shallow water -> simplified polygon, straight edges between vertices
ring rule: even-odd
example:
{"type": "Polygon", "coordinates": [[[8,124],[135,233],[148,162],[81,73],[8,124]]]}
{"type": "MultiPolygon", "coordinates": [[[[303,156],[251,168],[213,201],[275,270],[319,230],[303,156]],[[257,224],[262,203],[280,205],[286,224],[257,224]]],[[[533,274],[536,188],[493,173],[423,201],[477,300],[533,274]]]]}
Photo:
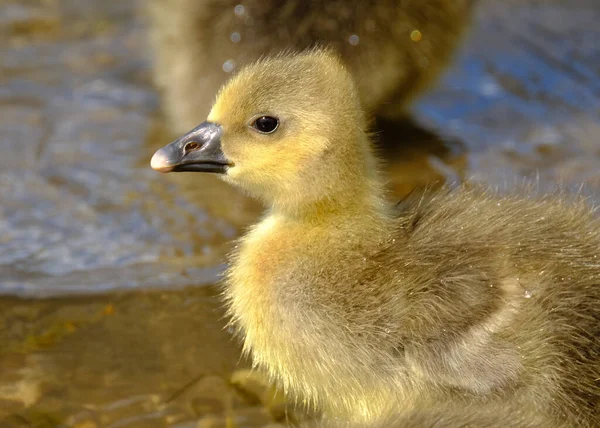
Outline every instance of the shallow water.
{"type": "MultiPolygon", "coordinates": [[[[274,418],[258,404],[258,397],[232,387],[229,377],[239,361],[239,351],[224,328],[214,285],[230,240],[260,214],[260,207],[211,176],[156,174],[147,166],[154,149],[171,139],[160,113],[158,95],[150,80],[150,63],[145,43],[144,26],[133,1],[65,0],[29,1],[2,1],[0,12],[0,294],[0,426],[156,427],[169,426],[227,426],[262,426],[274,418]]],[[[600,48],[599,7],[591,0],[533,2],[523,1],[483,1],[474,27],[456,63],[437,88],[418,102],[413,109],[414,120],[399,124],[382,123],[383,149],[394,195],[402,195],[418,185],[471,178],[507,188],[524,177],[536,179],[541,187],[584,184],[594,198],[600,189],[600,48]]]]}

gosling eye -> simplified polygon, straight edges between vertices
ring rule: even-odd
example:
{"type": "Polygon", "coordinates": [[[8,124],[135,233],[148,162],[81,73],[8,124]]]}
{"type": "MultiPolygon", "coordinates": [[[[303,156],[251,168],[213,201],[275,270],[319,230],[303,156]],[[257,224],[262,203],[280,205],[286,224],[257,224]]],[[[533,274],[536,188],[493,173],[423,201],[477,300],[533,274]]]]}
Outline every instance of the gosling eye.
{"type": "Polygon", "coordinates": [[[278,127],[279,121],[277,118],[269,116],[261,116],[254,121],[251,126],[260,133],[267,134],[273,133],[278,127]]]}

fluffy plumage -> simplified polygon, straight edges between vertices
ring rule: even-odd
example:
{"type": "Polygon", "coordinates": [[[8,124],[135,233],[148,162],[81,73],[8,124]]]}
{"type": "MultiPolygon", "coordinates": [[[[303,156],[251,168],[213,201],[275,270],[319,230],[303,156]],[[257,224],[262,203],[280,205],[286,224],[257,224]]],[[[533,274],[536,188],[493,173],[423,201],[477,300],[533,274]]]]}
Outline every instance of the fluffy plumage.
{"type": "Polygon", "coordinates": [[[398,206],[387,201],[356,88],[351,75],[334,54],[320,50],[266,59],[242,70],[220,92],[208,119],[222,127],[221,146],[230,166],[223,178],[265,202],[267,215],[239,241],[232,256],[225,283],[225,296],[233,322],[256,365],[269,373],[292,396],[338,420],[392,426],[484,426],[494,416],[514,414],[515,426],[577,426],[600,426],[600,220],[582,198],[561,196],[501,196],[490,191],[463,188],[416,196],[398,206]],[[266,114],[279,118],[279,128],[271,134],[261,134],[252,128],[253,118],[266,114]]]}
{"type": "Polygon", "coordinates": [[[154,70],[155,80],[164,93],[165,109],[174,128],[180,132],[186,131],[206,116],[210,108],[211,97],[230,75],[227,71],[238,69],[266,54],[273,54],[286,49],[303,49],[319,44],[333,47],[342,57],[357,80],[361,98],[368,109],[384,116],[395,117],[402,113],[406,103],[434,81],[451,58],[468,22],[474,0],[288,0],[284,2],[271,0],[153,0],[147,3],[150,19],[150,32],[156,63],[154,70]]]}
{"type": "MultiPolygon", "coordinates": [[[[438,403],[427,408],[407,409],[401,412],[382,418],[376,422],[367,425],[372,428],[507,428],[538,428],[542,427],[565,428],[574,426],[570,423],[553,421],[537,409],[529,407],[517,407],[505,402],[501,403],[485,403],[481,402],[463,403],[438,403]]],[[[329,420],[325,423],[318,421],[313,422],[312,426],[326,426],[330,428],[365,428],[365,423],[348,423],[329,420]]],[[[301,426],[309,427],[312,423],[308,423],[301,426]]]]}

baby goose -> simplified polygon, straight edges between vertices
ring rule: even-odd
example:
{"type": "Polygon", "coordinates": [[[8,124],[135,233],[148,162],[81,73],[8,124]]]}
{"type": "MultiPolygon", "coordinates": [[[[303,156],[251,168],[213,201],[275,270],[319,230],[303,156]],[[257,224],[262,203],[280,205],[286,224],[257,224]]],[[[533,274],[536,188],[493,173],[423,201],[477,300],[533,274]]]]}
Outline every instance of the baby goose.
{"type": "Polygon", "coordinates": [[[402,113],[407,102],[433,82],[450,59],[467,25],[474,0],[336,0],[320,1],[288,0],[284,2],[272,0],[153,0],[148,3],[151,39],[156,60],[153,77],[163,92],[166,112],[173,128],[179,132],[187,131],[208,114],[211,99],[206,95],[215,93],[229,76],[229,72],[264,55],[290,48],[303,49],[319,43],[334,47],[341,55],[356,78],[360,96],[366,108],[381,115],[394,118],[402,113]]]}
{"type": "Polygon", "coordinates": [[[264,59],[240,71],[220,91],[206,122],[155,153],[150,165],[158,171],[194,171],[219,173],[226,181],[261,199],[268,208],[265,217],[240,240],[232,256],[224,290],[232,319],[254,361],[300,401],[322,410],[327,416],[357,423],[373,422],[393,412],[435,408],[436,403],[495,405],[533,410],[556,427],[562,423],[600,426],[600,222],[584,202],[563,197],[503,197],[477,190],[443,191],[395,206],[387,201],[358,91],[349,72],[334,53],[316,50],[264,59]]]}

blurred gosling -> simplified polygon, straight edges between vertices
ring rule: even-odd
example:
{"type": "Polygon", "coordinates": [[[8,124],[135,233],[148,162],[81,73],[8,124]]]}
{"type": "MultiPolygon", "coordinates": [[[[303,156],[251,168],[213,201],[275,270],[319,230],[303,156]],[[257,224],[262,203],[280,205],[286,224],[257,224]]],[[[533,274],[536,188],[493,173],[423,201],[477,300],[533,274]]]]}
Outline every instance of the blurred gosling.
{"type": "Polygon", "coordinates": [[[207,116],[213,100],[212,96],[230,76],[231,72],[265,55],[289,49],[304,49],[319,44],[332,47],[340,54],[358,83],[359,96],[367,110],[383,117],[394,119],[404,114],[405,107],[414,97],[433,84],[451,59],[468,24],[474,0],[329,0],[325,1],[277,0],[152,0],[144,4],[149,16],[151,45],[155,59],[154,80],[163,93],[163,104],[172,128],[177,132],[185,132],[207,116]]]}

